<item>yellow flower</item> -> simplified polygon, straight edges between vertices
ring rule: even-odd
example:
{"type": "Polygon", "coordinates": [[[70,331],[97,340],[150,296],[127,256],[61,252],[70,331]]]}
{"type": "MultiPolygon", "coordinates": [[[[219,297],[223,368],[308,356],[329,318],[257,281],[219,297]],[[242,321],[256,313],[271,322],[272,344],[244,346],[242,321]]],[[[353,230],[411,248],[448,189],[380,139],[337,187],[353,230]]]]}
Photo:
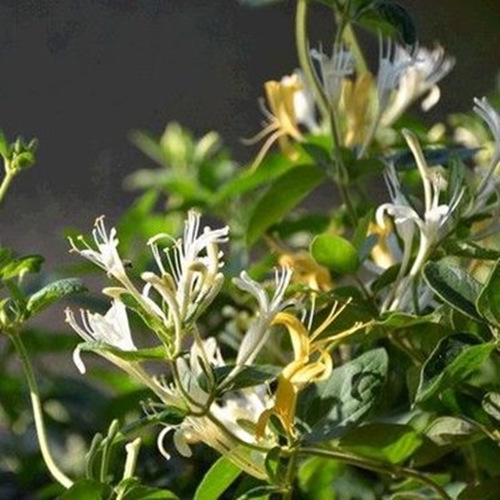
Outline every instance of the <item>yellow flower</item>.
{"type": "Polygon", "coordinates": [[[377,242],[373,247],[371,251],[371,255],[373,262],[383,270],[387,269],[397,263],[394,255],[393,248],[389,242],[389,238],[393,235],[394,229],[392,222],[389,219],[383,227],[375,223],[370,223],[368,230],[368,234],[377,236],[377,242]]]}
{"type": "Polygon", "coordinates": [[[303,137],[298,124],[302,124],[311,129],[315,128],[314,107],[314,102],[299,73],[295,73],[284,77],[279,81],[267,81],[264,86],[266,98],[269,109],[263,108],[267,120],[264,124],[263,130],[254,137],[246,141],[247,144],[252,144],[268,136],[252,165],[252,169],[256,169],[273,144],[277,141],[284,154],[293,160],[298,155],[292,146],[291,139],[295,141],[301,141],[303,137]]]}
{"type": "Polygon", "coordinates": [[[364,73],[355,80],[344,80],[343,91],[342,96],[346,119],[345,143],[346,147],[352,147],[363,143],[371,117],[371,109],[373,98],[374,88],[374,81],[371,73],[364,73]]]}
{"type": "Polygon", "coordinates": [[[278,313],[273,322],[274,325],[282,325],[286,327],[290,336],[293,350],[293,360],[285,366],[278,378],[278,384],[275,396],[274,405],[263,412],[258,419],[256,430],[256,438],[261,438],[264,434],[268,422],[272,415],[276,416],[280,421],[287,434],[292,437],[295,433],[294,426],[295,411],[299,392],[302,388],[311,383],[327,379],[331,375],[333,368],[332,359],[328,351],[332,343],[348,336],[365,326],[362,322],[356,323],[349,329],[335,335],[319,339],[321,335],[328,327],[342,312],[348,304],[341,305],[335,303],[327,318],[310,334],[308,328],[293,314],[285,312],[278,313]]]}
{"type": "Polygon", "coordinates": [[[307,286],[314,291],[323,292],[329,291],[333,288],[333,284],[327,269],[314,261],[308,252],[304,251],[282,253],[279,258],[279,265],[290,268],[294,270],[293,281],[307,286]]]}

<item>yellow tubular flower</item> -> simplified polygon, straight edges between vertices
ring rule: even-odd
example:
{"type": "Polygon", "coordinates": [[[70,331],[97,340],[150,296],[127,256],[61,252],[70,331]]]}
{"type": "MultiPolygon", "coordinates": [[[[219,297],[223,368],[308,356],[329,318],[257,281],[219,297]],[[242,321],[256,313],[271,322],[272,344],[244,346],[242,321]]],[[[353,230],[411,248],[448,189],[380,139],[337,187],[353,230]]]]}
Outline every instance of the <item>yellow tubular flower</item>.
{"type": "Polygon", "coordinates": [[[310,129],[314,123],[314,104],[299,74],[295,73],[290,76],[286,76],[279,81],[267,81],[264,86],[266,98],[269,109],[263,108],[267,120],[264,124],[263,130],[254,137],[246,141],[247,144],[252,144],[268,136],[252,165],[252,169],[256,169],[273,144],[277,141],[284,154],[292,160],[296,158],[297,153],[293,148],[290,140],[301,141],[303,137],[298,124],[303,124],[310,129]]]}
{"type": "Polygon", "coordinates": [[[391,221],[387,221],[386,225],[383,227],[375,223],[370,223],[368,230],[368,235],[377,235],[377,242],[373,247],[371,251],[371,255],[373,262],[383,270],[387,269],[397,263],[394,254],[393,249],[389,243],[389,239],[394,232],[394,228],[391,221]]]}
{"type": "Polygon", "coordinates": [[[355,81],[345,79],[344,83],[342,96],[346,120],[345,143],[346,147],[352,147],[363,143],[368,126],[371,120],[371,113],[370,107],[373,100],[374,82],[372,74],[366,73],[358,77],[355,81]]]}
{"type": "Polygon", "coordinates": [[[328,270],[324,267],[318,264],[313,260],[308,252],[304,251],[284,253],[279,257],[278,263],[282,266],[291,268],[294,272],[292,281],[308,286],[312,290],[320,292],[325,292],[333,289],[333,284],[328,270]]]}
{"type": "Polygon", "coordinates": [[[281,312],[277,314],[273,322],[274,325],[283,325],[289,333],[293,350],[293,359],[283,370],[278,379],[278,384],[275,396],[274,405],[263,412],[258,419],[256,430],[256,435],[258,439],[262,438],[270,418],[273,414],[279,419],[287,434],[292,437],[295,433],[294,424],[296,405],[300,390],[308,384],[318,381],[325,380],[331,375],[333,368],[333,363],[328,350],[332,342],[344,338],[365,326],[364,324],[357,323],[347,330],[336,335],[321,339],[318,338],[342,312],[348,304],[339,307],[336,302],[328,316],[311,334],[298,317],[286,312],[281,312]]]}

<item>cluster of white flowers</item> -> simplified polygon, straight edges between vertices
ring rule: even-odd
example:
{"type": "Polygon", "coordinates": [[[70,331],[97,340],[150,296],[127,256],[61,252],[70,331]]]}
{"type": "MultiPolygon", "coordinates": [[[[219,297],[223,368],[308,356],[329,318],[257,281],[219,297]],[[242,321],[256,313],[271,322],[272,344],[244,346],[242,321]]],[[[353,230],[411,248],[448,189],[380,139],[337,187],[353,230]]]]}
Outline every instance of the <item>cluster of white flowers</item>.
{"type": "MultiPolygon", "coordinates": [[[[161,454],[169,458],[163,441],[169,432],[173,432],[173,442],[180,454],[191,456],[190,444],[201,441],[228,456],[243,469],[256,477],[265,478],[265,451],[277,444],[271,434],[257,440],[256,434],[248,428],[256,425],[258,417],[271,405],[271,397],[264,385],[247,390],[225,393],[222,399],[215,400],[208,389],[201,386],[201,378],[224,364],[220,351],[214,338],[201,340],[195,330],[195,322],[199,315],[213,300],[219,291],[224,279],[221,271],[223,255],[218,245],[228,240],[228,227],[200,230],[200,214],[192,210],[188,215],[182,240],[173,240],[169,235],[160,234],[150,239],[149,244],[159,273],[147,272],[140,275],[145,284],[140,293],[128,275],[118,252],[118,239],[114,227],[107,233],[102,216],[97,220],[93,233],[95,248],[79,237],[80,246],[70,239],[72,249],[106,271],[109,277],[116,279],[120,285],[103,290],[112,298],[111,308],[103,315],[81,310],[81,325],[70,308],[66,310],[67,321],[85,342],[75,349],[73,358],[78,369],[84,374],[85,367],[81,359],[81,348],[91,348],[96,343],[104,347],[99,353],[149,386],[159,401],[146,406],[148,412],[159,412],[166,404],[186,412],[186,417],[179,425],[166,425],[157,438],[161,454]],[[166,332],[171,334],[176,349],[170,361],[174,376],[174,382],[167,382],[164,378],[149,376],[138,361],[128,362],[118,351],[125,351],[140,354],[133,340],[128,319],[125,296],[134,300],[148,317],[153,317],[164,331],[154,331],[161,342],[166,332]],[[192,343],[188,356],[182,354],[182,341],[188,338],[192,343]],[[173,244],[164,248],[159,247],[159,242],[165,240],[173,244]]],[[[252,280],[245,271],[233,281],[239,288],[252,294],[257,299],[258,311],[242,341],[237,357],[237,370],[230,375],[234,377],[244,365],[252,363],[267,341],[271,324],[278,313],[294,302],[284,298],[292,273],[288,267],[276,271],[274,292],[270,298],[262,285],[252,280]]]]}

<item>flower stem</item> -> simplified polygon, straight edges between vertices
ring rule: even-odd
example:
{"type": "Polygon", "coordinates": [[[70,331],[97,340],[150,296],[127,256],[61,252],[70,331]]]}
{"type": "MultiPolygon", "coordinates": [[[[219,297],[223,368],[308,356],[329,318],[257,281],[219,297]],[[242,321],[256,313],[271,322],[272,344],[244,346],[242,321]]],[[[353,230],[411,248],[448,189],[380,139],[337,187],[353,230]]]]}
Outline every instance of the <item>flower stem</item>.
{"type": "Polygon", "coordinates": [[[49,471],[56,481],[60,483],[64,488],[68,489],[73,485],[73,481],[69,478],[59,469],[52,456],[46,432],[38,386],[34,374],[27,352],[18,332],[13,332],[10,336],[20,358],[25,374],[28,383],[33,411],[38,440],[43,459],[49,471]]]}
{"type": "MultiPolygon", "coordinates": [[[[296,37],[296,45],[299,63],[304,74],[306,80],[315,98],[321,113],[326,121],[329,121],[330,114],[329,110],[329,106],[321,85],[315,72],[309,54],[309,46],[307,38],[307,13],[309,0],[297,0],[295,33],[296,37]]],[[[338,145],[334,143],[334,148],[338,145]]]]}
{"type": "Polygon", "coordinates": [[[15,174],[11,171],[6,169],[6,173],[4,177],[0,186],[0,205],[1,205],[9,188],[11,183],[15,176],[15,174]]]}
{"type": "Polygon", "coordinates": [[[357,67],[359,73],[364,74],[369,73],[369,69],[364,56],[363,52],[360,47],[356,34],[351,24],[347,21],[342,32],[342,36],[346,44],[351,51],[356,61],[357,67]]]}
{"type": "Polygon", "coordinates": [[[293,485],[297,469],[297,464],[299,452],[299,449],[295,448],[291,452],[289,458],[286,474],[286,488],[282,495],[283,500],[291,500],[293,495],[293,485]]]}
{"type": "Polygon", "coordinates": [[[441,499],[450,500],[452,499],[442,487],[427,475],[414,469],[387,464],[378,462],[374,460],[363,458],[346,452],[335,450],[329,450],[318,448],[311,448],[305,447],[299,449],[299,453],[338,460],[369,470],[385,474],[415,479],[420,482],[431,488],[438,494],[441,499]]]}

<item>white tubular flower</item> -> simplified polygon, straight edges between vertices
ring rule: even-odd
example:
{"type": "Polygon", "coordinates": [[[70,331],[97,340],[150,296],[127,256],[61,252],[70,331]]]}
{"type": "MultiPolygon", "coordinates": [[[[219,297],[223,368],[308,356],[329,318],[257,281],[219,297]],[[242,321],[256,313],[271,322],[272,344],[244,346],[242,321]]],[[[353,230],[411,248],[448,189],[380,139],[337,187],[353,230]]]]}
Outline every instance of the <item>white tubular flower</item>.
{"type": "Polygon", "coordinates": [[[475,105],[473,109],[487,124],[494,138],[495,143],[492,163],[498,163],[500,160],[500,114],[489,102],[485,96],[481,99],[475,98],[474,101],[475,105]]]}
{"type": "Polygon", "coordinates": [[[404,249],[400,275],[405,272],[409,261],[415,226],[420,230],[420,240],[419,251],[410,271],[410,276],[415,276],[419,271],[426,258],[431,246],[437,242],[441,228],[445,225],[453,211],[457,206],[463,194],[463,190],[454,195],[449,205],[439,203],[440,192],[442,188],[443,181],[439,174],[430,170],[426,162],[422,151],[415,135],[406,129],[403,133],[414,156],[418,167],[424,189],[424,216],[420,216],[409,204],[401,193],[401,188],[394,169],[386,177],[388,184],[392,202],[379,206],[376,212],[376,219],[378,224],[384,227],[384,215],[387,214],[393,217],[396,228],[403,241],[404,249]]]}
{"type": "MultiPolygon", "coordinates": [[[[82,327],[78,324],[73,313],[69,308],[65,310],[66,320],[75,331],[87,342],[92,342],[94,341],[103,342],[115,348],[125,351],[133,351],[137,350],[132,338],[125,306],[120,300],[115,299],[107,313],[103,316],[97,313],[92,313],[88,311],[81,311],[81,319],[82,327]]],[[[81,358],[81,353],[80,346],[77,346],[73,354],[73,361],[81,373],[84,374],[86,369],[81,358]]]]}
{"type": "Polygon", "coordinates": [[[160,239],[166,238],[171,239],[170,235],[160,234],[148,241],[160,272],[161,278],[149,272],[143,274],[142,278],[158,291],[169,307],[170,312],[182,323],[193,321],[212,301],[219,291],[223,282],[223,276],[219,269],[224,265],[221,259],[223,254],[218,250],[218,245],[227,241],[229,228],[225,227],[214,230],[207,227],[199,235],[200,214],[194,210],[190,210],[186,221],[183,239],[178,240],[173,247],[163,248],[170,271],[166,271],[160,249],[157,243],[160,239]]]}
{"type": "Polygon", "coordinates": [[[311,52],[311,57],[317,60],[319,64],[320,73],[319,77],[323,85],[324,91],[330,105],[333,110],[337,108],[340,98],[343,80],[354,73],[354,66],[352,54],[348,49],[341,45],[334,44],[331,57],[329,57],[323,52],[321,48],[319,50],[313,49],[311,52]]]}
{"type": "MultiPolygon", "coordinates": [[[[258,416],[267,406],[270,399],[264,386],[259,386],[250,390],[225,395],[220,402],[211,402],[209,410],[212,417],[189,415],[178,425],[168,425],[159,433],[157,442],[159,450],[165,458],[169,459],[170,455],[165,446],[164,440],[169,432],[173,432],[174,446],[182,456],[189,457],[193,454],[189,445],[201,442],[213,448],[230,459],[248,473],[259,478],[265,478],[264,454],[246,448],[243,443],[257,445],[255,433],[240,425],[241,420],[256,426],[258,416]],[[214,417],[218,424],[214,424],[214,417]]],[[[162,387],[169,404],[185,403],[191,410],[198,411],[208,403],[209,396],[199,385],[198,380],[203,371],[202,364],[207,362],[213,366],[222,366],[224,363],[215,339],[211,338],[202,341],[201,345],[192,344],[188,361],[180,358],[177,362],[180,380],[183,385],[183,391],[172,385],[162,387]],[[188,393],[191,401],[183,400],[183,392],[188,393]]],[[[269,443],[259,441],[260,447],[269,444],[269,450],[275,443],[269,443]]]]}
{"type": "Polygon", "coordinates": [[[269,327],[277,313],[295,302],[292,300],[285,301],[284,296],[291,279],[292,273],[292,269],[284,267],[275,271],[275,281],[276,285],[274,293],[270,301],[266,291],[263,286],[250,278],[246,272],[242,272],[239,278],[234,278],[234,282],[238,288],[251,294],[257,299],[258,305],[258,315],[252,322],[248,331],[244,337],[239,350],[236,361],[237,366],[251,364],[267,341],[269,334],[269,327]]]}
{"type": "Polygon", "coordinates": [[[389,125],[395,122],[413,102],[425,94],[428,93],[421,106],[424,111],[431,109],[440,100],[440,90],[437,83],[450,73],[455,64],[455,58],[446,55],[443,48],[438,45],[433,51],[420,47],[412,58],[403,47],[397,46],[395,60],[404,60],[410,58],[410,64],[405,68],[400,76],[397,91],[392,102],[385,111],[381,121],[385,125],[389,125]]]}
{"type": "Polygon", "coordinates": [[[389,103],[392,92],[398,88],[401,78],[408,68],[414,63],[414,59],[411,54],[401,47],[398,47],[389,37],[384,44],[383,37],[379,37],[379,66],[377,78],[378,112],[381,115],[386,109],[389,103]]]}
{"type": "Polygon", "coordinates": [[[108,235],[104,222],[104,215],[96,219],[92,233],[97,249],[92,248],[80,234],[77,241],[84,247],[79,249],[79,245],[75,244],[72,238],[69,239],[71,250],[77,252],[82,256],[106,271],[108,275],[113,277],[121,281],[127,279],[125,269],[122,261],[118,253],[117,248],[119,241],[116,237],[116,230],[113,226],[108,235]]]}

